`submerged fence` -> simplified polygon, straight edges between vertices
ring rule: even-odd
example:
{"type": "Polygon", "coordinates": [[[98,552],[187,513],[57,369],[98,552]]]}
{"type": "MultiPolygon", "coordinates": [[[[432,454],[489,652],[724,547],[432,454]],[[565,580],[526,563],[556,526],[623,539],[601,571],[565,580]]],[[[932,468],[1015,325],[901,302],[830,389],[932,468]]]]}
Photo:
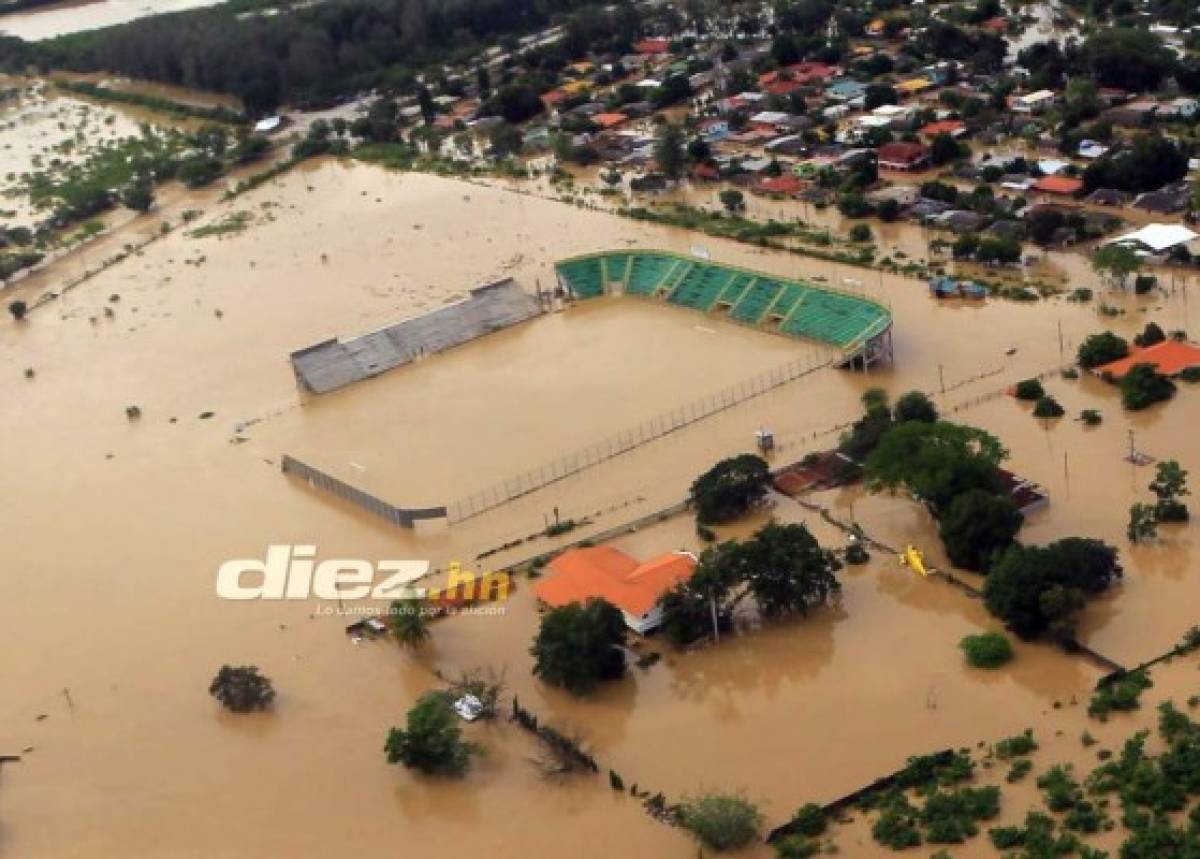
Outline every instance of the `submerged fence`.
{"type": "Polygon", "coordinates": [[[453,523],[471,518],[555,482],[576,474],[771,390],[830,365],[834,358],[817,353],[793,361],[760,374],[663,414],[595,443],[503,481],[448,505],[448,519],[453,523]]]}
{"type": "Polygon", "coordinates": [[[292,474],[306,481],[309,485],[329,493],[389,522],[411,529],[416,521],[446,518],[446,507],[421,508],[399,508],[285,454],[282,458],[281,469],[284,474],[292,474]]]}

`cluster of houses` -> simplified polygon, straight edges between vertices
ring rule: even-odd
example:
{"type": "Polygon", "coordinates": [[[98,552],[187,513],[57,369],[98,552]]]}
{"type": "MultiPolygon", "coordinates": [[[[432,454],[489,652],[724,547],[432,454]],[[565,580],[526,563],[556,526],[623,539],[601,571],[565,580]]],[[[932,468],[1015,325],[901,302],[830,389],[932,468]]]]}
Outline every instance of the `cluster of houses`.
{"type": "MultiPolygon", "coordinates": [[[[1115,131],[1103,140],[1082,139],[1073,151],[1063,153],[1049,121],[1065,97],[1065,91],[1020,86],[983,119],[959,109],[968,101],[993,105],[992,76],[971,74],[967,66],[944,60],[919,65],[900,55],[904,37],[873,21],[837,63],[811,59],[781,65],[773,60],[768,40],[645,38],[627,55],[590,57],[562,68],[553,87],[539,94],[542,115],[520,126],[526,152],[548,149],[556,135],[567,135],[575,151],[587,151],[590,160],[616,168],[637,192],[666,186],[654,158],[659,124],[665,119],[682,125],[704,155],[690,160],[687,177],[693,182],[730,184],[765,197],[836,203],[839,178],[867,158],[881,176],[863,195],[873,207],[883,203],[891,218],[908,218],[959,233],[986,230],[1021,240],[1029,219],[1055,210],[1082,222],[1053,231],[1052,240],[1061,243],[1107,235],[1121,223],[1111,212],[1127,206],[1161,216],[1185,216],[1192,206],[1192,188],[1186,180],[1136,196],[1103,187],[1084,195],[1083,171],[1141,129],[1200,121],[1200,99],[1174,92],[1151,98],[1104,87],[1096,92],[1104,107],[1099,118],[1115,131]],[[966,192],[983,183],[993,187],[994,198],[979,208],[924,193],[924,186],[934,178],[966,192]],[[886,54],[885,73],[873,77],[862,70],[886,54]],[[663,99],[664,88],[680,89],[683,97],[663,99]]],[[[439,112],[433,124],[446,132],[488,132],[505,120],[483,114],[485,104],[463,73],[467,91],[434,97],[439,112]]],[[[977,26],[1003,35],[1008,22],[997,18],[977,26]]],[[[491,68],[508,57],[494,54],[484,59],[491,68]]],[[[1017,82],[1025,78],[1019,67],[1005,73],[1017,82]]],[[[556,37],[549,31],[530,44],[541,44],[556,37]]],[[[413,118],[420,108],[409,104],[403,115],[413,118]]]]}

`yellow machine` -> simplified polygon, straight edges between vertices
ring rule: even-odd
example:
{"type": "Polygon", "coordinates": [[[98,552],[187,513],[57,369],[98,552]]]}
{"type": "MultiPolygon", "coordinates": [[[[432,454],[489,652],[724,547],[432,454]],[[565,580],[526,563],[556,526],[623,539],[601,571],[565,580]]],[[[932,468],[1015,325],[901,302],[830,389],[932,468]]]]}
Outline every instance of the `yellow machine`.
{"type": "Polygon", "coordinates": [[[928,577],[929,573],[925,565],[923,553],[913,545],[909,544],[899,558],[900,563],[908,567],[918,573],[923,577],[928,577]]]}

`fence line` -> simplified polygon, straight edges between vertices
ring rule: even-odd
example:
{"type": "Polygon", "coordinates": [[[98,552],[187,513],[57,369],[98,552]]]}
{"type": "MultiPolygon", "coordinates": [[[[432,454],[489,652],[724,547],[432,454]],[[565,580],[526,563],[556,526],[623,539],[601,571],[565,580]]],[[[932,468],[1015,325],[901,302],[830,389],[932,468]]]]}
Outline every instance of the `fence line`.
{"type": "Polygon", "coordinates": [[[446,517],[446,507],[420,508],[399,508],[285,454],[282,458],[281,469],[284,474],[293,474],[306,481],[309,485],[329,493],[389,522],[411,529],[416,520],[440,519],[446,517]]]}
{"type": "Polygon", "coordinates": [[[613,458],[830,365],[834,358],[819,354],[814,354],[767,371],[610,436],[601,441],[562,456],[550,462],[504,480],[448,505],[449,521],[455,523],[468,519],[613,458]]]}

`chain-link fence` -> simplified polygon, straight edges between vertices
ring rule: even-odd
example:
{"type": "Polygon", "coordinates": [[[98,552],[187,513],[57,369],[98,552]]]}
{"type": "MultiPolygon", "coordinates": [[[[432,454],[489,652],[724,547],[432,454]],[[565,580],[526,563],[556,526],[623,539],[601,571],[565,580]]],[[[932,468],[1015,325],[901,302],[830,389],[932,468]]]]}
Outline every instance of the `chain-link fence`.
{"type": "Polygon", "coordinates": [[[663,414],[547,463],[502,481],[490,487],[447,505],[449,519],[451,523],[465,520],[548,485],[585,470],[829,365],[834,359],[828,354],[815,353],[765,372],[663,414]]]}

